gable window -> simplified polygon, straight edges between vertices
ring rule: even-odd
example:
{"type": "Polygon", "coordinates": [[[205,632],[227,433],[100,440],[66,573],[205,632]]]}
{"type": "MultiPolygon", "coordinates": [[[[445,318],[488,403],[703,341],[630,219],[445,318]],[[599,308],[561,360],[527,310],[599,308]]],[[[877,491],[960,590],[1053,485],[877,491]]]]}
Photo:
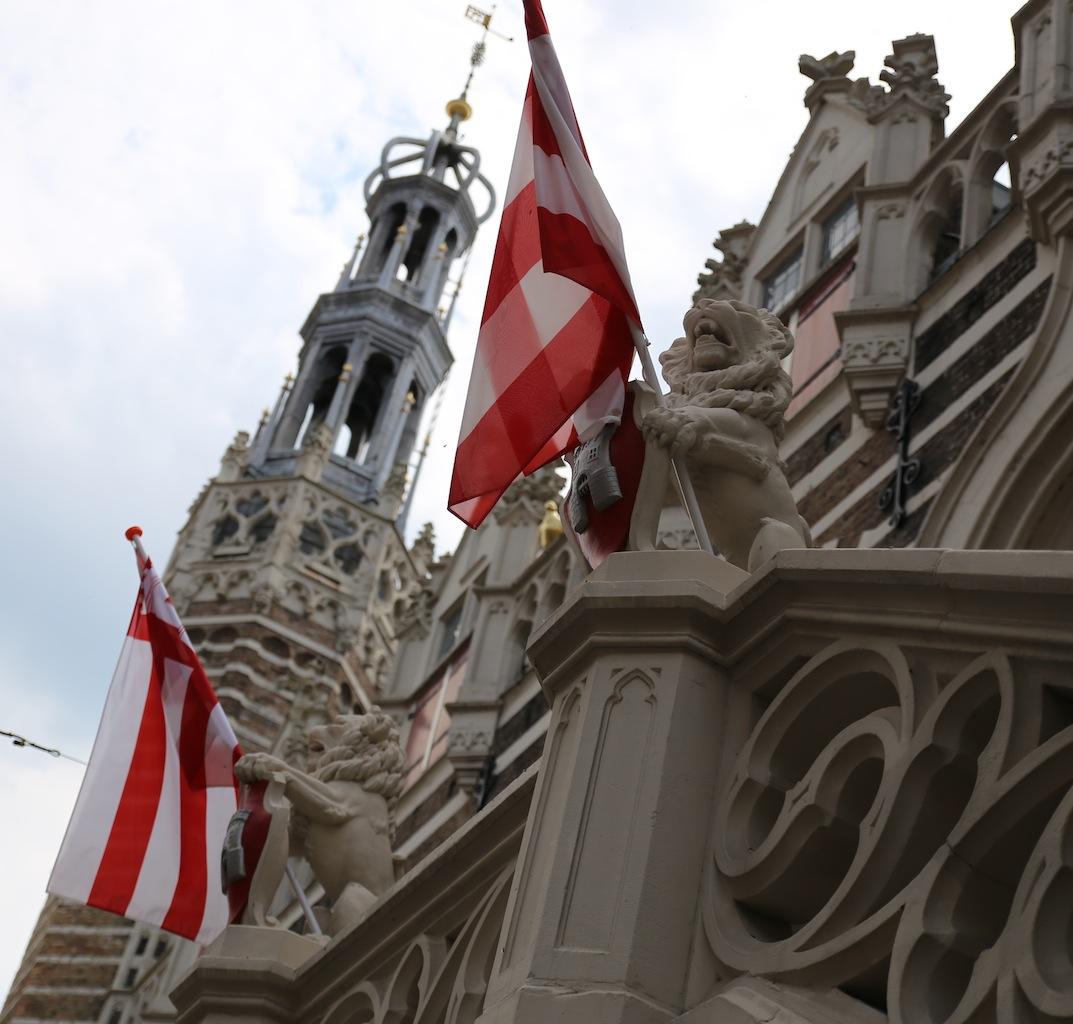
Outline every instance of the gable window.
{"type": "Polygon", "coordinates": [[[823,223],[822,266],[826,266],[839,256],[856,238],[859,232],[859,217],[855,199],[851,197],[823,223]]]}
{"type": "Polygon", "coordinates": [[[796,291],[800,282],[802,255],[800,248],[785,261],[770,275],[764,280],[762,305],[773,312],[778,310],[796,291]]]}
{"type": "Polygon", "coordinates": [[[463,605],[461,600],[441,621],[442,631],[440,643],[437,655],[437,660],[445,656],[455,645],[458,640],[462,616],[463,605]]]}

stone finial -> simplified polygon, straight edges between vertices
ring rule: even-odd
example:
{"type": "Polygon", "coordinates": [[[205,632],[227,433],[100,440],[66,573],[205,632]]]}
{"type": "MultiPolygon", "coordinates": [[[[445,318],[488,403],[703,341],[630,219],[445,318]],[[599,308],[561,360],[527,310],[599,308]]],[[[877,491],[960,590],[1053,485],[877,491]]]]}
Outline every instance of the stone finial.
{"type": "Polygon", "coordinates": [[[409,481],[409,474],[407,465],[405,461],[400,460],[393,467],[385,482],[376,503],[381,510],[390,515],[395,515],[400,507],[409,481]]]}
{"type": "Polygon", "coordinates": [[[553,501],[560,496],[565,483],[559,473],[560,467],[559,463],[552,463],[512,483],[498,503],[494,512],[497,521],[503,521],[508,518],[519,508],[523,508],[533,521],[538,522],[543,518],[546,502],[553,501]]]}
{"type": "Polygon", "coordinates": [[[248,455],[250,435],[245,431],[238,431],[230,444],[222,456],[220,469],[217,479],[223,482],[233,481],[240,478],[246,465],[248,455]]]}
{"type": "Polygon", "coordinates": [[[747,251],[756,227],[746,219],[733,226],[722,230],[712,244],[714,248],[722,254],[722,260],[709,259],[705,261],[706,270],[697,277],[699,288],[693,295],[693,300],[704,299],[725,299],[740,298],[743,272],[745,268],[747,251]]]}
{"type": "MultiPolygon", "coordinates": [[[[403,787],[404,756],[394,720],[375,706],[365,715],[339,715],[331,722],[308,730],[308,754],[312,770],[308,772],[267,753],[246,754],[236,765],[235,774],[247,786],[267,781],[295,811],[296,825],[278,839],[281,844],[289,842],[291,851],[303,854],[332,904],[323,926],[331,937],[363,918],[376,899],[395,883],[390,839],[394,808],[403,787]]],[[[274,894],[281,880],[286,857],[261,857],[278,866],[278,877],[261,878],[254,867],[249,891],[251,903],[257,892],[274,894]]]]}
{"type": "Polygon", "coordinates": [[[647,412],[642,425],[646,440],[685,458],[708,532],[717,550],[731,563],[752,572],[781,549],[810,547],[809,527],[799,514],[779,459],[778,446],[784,431],[784,414],[792,394],[791,382],[780,362],[793,350],[793,336],[776,316],[739,301],[714,301],[700,298],[684,317],[685,334],[660,356],[664,377],[671,389],[664,405],[647,412]]]}
{"type": "Polygon", "coordinates": [[[324,724],[328,717],[323,696],[310,689],[301,689],[292,702],[288,715],[286,731],[282,749],[283,759],[289,762],[298,762],[305,757],[307,749],[307,732],[315,726],[324,724]]]}
{"type": "Polygon", "coordinates": [[[311,479],[319,479],[324,466],[330,457],[333,435],[329,426],[322,422],[308,429],[302,441],[302,447],[298,462],[298,474],[311,479]]]}
{"type": "Polygon", "coordinates": [[[865,112],[871,120],[878,119],[901,98],[908,97],[940,119],[945,119],[949,111],[948,102],[950,98],[936,78],[938,64],[934,38],[926,34],[915,34],[893,42],[892,47],[894,52],[885,58],[885,67],[878,76],[888,89],[869,83],[868,78],[862,78],[853,83],[849,101],[865,112]]]}
{"type": "Polygon", "coordinates": [[[411,631],[415,631],[415,638],[426,637],[431,630],[433,613],[436,597],[433,587],[426,580],[397,616],[394,623],[395,635],[400,636],[411,631]]]}
{"type": "Polygon", "coordinates": [[[855,59],[855,50],[840,52],[834,51],[822,58],[816,58],[804,53],[799,59],[799,69],[801,73],[815,82],[832,78],[845,78],[854,65],[855,59]]]}
{"type": "Polygon", "coordinates": [[[845,92],[850,90],[851,84],[847,76],[853,68],[855,60],[855,51],[833,52],[822,58],[816,58],[806,54],[801,55],[798,66],[801,73],[813,81],[806,91],[804,101],[807,108],[812,111],[817,107],[821,98],[826,94],[832,92],[845,92]]]}
{"type": "Polygon", "coordinates": [[[435,531],[433,523],[427,521],[418,534],[411,548],[411,553],[415,560],[426,568],[432,565],[435,559],[435,531]]]}

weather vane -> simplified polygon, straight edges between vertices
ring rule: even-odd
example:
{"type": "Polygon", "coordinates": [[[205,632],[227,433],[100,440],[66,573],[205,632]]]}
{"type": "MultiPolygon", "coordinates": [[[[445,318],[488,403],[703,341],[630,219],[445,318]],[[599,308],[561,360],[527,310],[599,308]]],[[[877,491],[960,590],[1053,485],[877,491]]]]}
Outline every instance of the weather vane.
{"type": "Polygon", "coordinates": [[[493,35],[508,42],[512,42],[513,38],[491,28],[491,24],[497,5],[493,3],[489,12],[472,5],[468,5],[465,12],[465,17],[469,20],[482,26],[484,30],[480,39],[473,47],[470,61],[471,67],[461,97],[465,101],[476,68],[483,63],[486,47],[486,41],[489,34],[493,35]]]}

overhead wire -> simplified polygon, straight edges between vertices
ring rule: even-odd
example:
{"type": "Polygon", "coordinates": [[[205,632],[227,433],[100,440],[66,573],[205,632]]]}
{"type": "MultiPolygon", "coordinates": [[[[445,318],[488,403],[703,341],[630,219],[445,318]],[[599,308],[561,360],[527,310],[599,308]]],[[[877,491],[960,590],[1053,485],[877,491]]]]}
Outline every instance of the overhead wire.
{"type": "Polygon", "coordinates": [[[4,730],[0,730],[0,737],[11,738],[13,746],[34,749],[49,755],[54,758],[63,758],[87,767],[87,762],[71,755],[65,753],[57,748],[49,747],[37,743],[19,734],[4,730]]]}

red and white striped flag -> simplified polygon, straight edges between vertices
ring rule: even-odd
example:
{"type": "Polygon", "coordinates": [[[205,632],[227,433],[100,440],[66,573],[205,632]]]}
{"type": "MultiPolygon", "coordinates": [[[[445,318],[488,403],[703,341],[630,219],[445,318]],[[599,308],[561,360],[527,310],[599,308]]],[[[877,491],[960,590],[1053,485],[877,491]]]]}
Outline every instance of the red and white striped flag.
{"type": "Polygon", "coordinates": [[[532,67],[475,356],[449,496],[449,509],[470,526],[478,526],[505,490],[520,474],[530,473],[621,416],[625,384],[635,352],[632,322],[641,327],[625,258],[620,226],[594,176],[539,0],[523,0],[532,67]]]}
{"type": "Polygon", "coordinates": [[[238,743],[158,574],[149,561],[140,559],[140,590],[75,808],[47,888],[50,893],[143,922],[206,944],[228,924],[228,902],[221,888],[221,855],[226,829],[237,803],[233,764],[242,755],[238,743]]]}

